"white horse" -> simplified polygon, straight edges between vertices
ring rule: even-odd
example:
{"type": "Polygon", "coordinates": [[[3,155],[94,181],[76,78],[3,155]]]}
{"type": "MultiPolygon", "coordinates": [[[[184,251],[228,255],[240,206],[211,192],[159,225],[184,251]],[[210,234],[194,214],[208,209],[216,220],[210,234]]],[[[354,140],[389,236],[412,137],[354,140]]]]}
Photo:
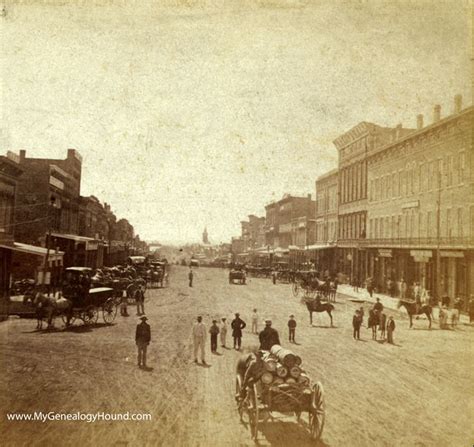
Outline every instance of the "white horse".
{"type": "Polygon", "coordinates": [[[48,323],[47,329],[54,327],[53,320],[56,315],[63,314],[70,314],[72,310],[72,302],[67,299],[62,297],[57,298],[47,296],[41,292],[37,292],[33,300],[33,304],[36,306],[37,329],[42,329],[43,317],[44,319],[47,315],[48,323]]]}

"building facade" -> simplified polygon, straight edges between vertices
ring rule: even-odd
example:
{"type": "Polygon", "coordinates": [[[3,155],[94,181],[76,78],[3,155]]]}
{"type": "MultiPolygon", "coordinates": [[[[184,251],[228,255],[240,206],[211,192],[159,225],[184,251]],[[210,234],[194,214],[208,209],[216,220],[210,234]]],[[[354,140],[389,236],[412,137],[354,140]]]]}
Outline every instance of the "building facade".
{"type": "Polygon", "coordinates": [[[337,270],[347,276],[351,282],[361,282],[366,279],[368,268],[368,254],[363,242],[366,238],[367,224],[367,162],[369,154],[388,143],[410,133],[412,129],[404,129],[400,125],[395,128],[385,128],[369,122],[362,122],[337,138],[334,143],[338,151],[338,238],[338,263],[337,270]]]}
{"type": "Polygon", "coordinates": [[[473,132],[474,112],[472,106],[462,111],[462,99],[456,95],[454,103],[454,113],[441,120],[441,107],[435,106],[432,123],[424,128],[422,115],[417,116],[417,130],[384,146],[379,147],[368,157],[368,231],[366,245],[369,255],[369,275],[373,276],[379,289],[387,291],[387,281],[391,280],[396,286],[403,279],[410,285],[419,282],[422,287],[438,298],[445,294],[452,298],[461,297],[467,302],[472,291],[474,280],[474,267],[473,244],[474,237],[473,164],[473,132]]]}

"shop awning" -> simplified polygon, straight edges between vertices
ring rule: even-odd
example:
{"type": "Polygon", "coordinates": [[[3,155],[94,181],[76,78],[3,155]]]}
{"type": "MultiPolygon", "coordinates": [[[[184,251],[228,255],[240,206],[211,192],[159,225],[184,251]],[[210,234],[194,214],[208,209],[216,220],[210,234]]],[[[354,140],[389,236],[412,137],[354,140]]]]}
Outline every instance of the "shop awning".
{"type": "MultiPolygon", "coordinates": [[[[39,256],[45,258],[47,253],[47,249],[43,247],[37,246],[15,242],[11,245],[4,244],[0,245],[0,248],[4,248],[9,249],[13,251],[39,256]]],[[[51,262],[58,261],[62,261],[65,252],[60,251],[56,252],[55,250],[51,249],[49,250],[48,261],[51,262]]]]}
{"type": "Polygon", "coordinates": [[[81,243],[85,243],[86,247],[86,250],[97,250],[99,241],[93,238],[86,237],[73,234],[53,233],[51,235],[52,237],[66,239],[71,240],[75,242],[81,243]]]}
{"type": "Polygon", "coordinates": [[[321,245],[311,245],[306,247],[306,250],[319,250],[331,248],[335,248],[335,245],[319,244],[321,245]]]}

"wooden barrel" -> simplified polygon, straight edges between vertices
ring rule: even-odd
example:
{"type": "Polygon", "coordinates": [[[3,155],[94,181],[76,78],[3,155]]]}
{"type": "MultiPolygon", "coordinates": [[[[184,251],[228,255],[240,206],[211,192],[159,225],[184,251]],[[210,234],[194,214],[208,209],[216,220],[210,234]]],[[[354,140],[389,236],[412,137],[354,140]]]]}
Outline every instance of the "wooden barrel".
{"type": "Polygon", "coordinates": [[[296,384],[296,380],[294,378],[290,377],[288,378],[287,378],[285,382],[288,384],[296,384]]]}
{"type": "Polygon", "coordinates": [[[266,384],[267,385],[271,384],[273,382],[274,378],[273,374],[270,372],[267,371],[262,374],[261,379],[262,383],[266,384]]]}
{"type": "Polygon", "coordinates": [[[300,356],[296,355],[296,364],[297,366],[301,366],[302,362],[302,360],[300,356]]]}
{"type": "Polygon", "coordinates": [[[291,368],[290,368],[289,372],[290,376],[296,379],[298,379],[301,374],[301,368],[297,367],[299,366],[295,366],[291,368]]]}
{"type": "Polygon", "coordinates": [[[279,366],[281,365],[277,366],[276,372],[277,376],[281,378],[285,378],[288,374],[288,369],[284,366],[279,366]]]}
{"type": "Polygon", "coordinates": [[[280,345],[274,345],[271,349],[271,353],[278,358],[279,361],[285,366],[289,368],[295,366],[296,362],[296,357],[290,350],[282,348],[280,345]]]}
{"type": "Polygon", "coordinates": [[[279,377],[278,377],[274,379],[273,384],[273,385],[277,386],[282,384],[284,383],[284,379],[283,379],[279,377]]]}
{"type": "Polygon", "coordinates": [[[310,380],[308,376],[304,373],[301,373],[301,374],[298,378],[297,382],[306,386],[309,386],[310,384],[310,380]]]}

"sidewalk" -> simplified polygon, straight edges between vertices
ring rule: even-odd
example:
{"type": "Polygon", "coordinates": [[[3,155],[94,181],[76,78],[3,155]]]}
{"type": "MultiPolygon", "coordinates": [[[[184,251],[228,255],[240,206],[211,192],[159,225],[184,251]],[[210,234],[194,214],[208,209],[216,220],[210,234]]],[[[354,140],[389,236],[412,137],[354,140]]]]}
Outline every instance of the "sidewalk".
{"type": "MultiPolygon", "coordinates": [[[[406,311],[397,308],[399,298],[393,298],[387,295],[374,292],[371,298],[368,292],[365,288],[358,288],[359,292],[355,292],[352,286],[345,284],[339,284],[337,289],[337,293],[340,294],[345,295],[351,298],[359,300],[363,300],[369,303],[375,303],[377,298],[379,298],[384,307],[395,310],[399,310],[406,313],[406,311]]],[[[469,325],[469,316],[461,313],[460,318],[460,323],[469,325]]],[[[437,320],[437,313],[433,315],[437,320]]]]}

